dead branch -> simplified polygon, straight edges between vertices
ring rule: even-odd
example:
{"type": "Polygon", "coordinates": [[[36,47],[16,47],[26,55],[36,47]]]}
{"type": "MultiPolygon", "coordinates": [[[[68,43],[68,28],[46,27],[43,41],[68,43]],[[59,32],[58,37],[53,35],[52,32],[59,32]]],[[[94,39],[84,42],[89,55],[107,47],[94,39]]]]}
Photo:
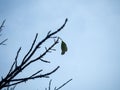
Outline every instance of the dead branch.
{"type": "MultiPolygon", "coordinates": [[[[3,20],[3,21],[0,27],[0,36],[2,36],[1,32],[2,32],[4,25],[4,24],[6,20],[3,20]]],[[[0,44],[1,45],[6,45],[5,42],[9,39],[5,39],[1,41],[0,44]]]]}
{"type": "Polygon", "coordinates": [[[6,45],[5,42],[9,39],[6,39],[2,41],[1,40],[0,45],[6,45]]]}
{"type": "Polygon", "coordinates": [[[0,31],[1,33],[3,26],[4,28],[4,24],[6,20],[3,20],[3,21],[0,27],[0,31]]]}
{"type": "MultiPolygon", "coordinates": [[[[58,87],[54,87],[54,90],[59,90],[66,85],[71,81],[73,80],[71,79],[70,79],[67,81],[57,88],[58,87]]],[[[52,90],[51,89],[52,78],[49,82],[49,84],[48,89],[46,87],[45,90],[52,90]]]]}
{"type": "Polygon", "coordinates": [[[57,88],[55,86],[54,90],[59,90],[60,89],[71,81],[73,80],[71,79],[69,80],[57,88]]]}
{"type": "MultiPolygon", "coordinates": [[[[67,18],[64,23],[60,28],[55,31],[51,33],[51,31],[48,32],[45,38],[36,44],[37,36],[38,38],[38,33],[36,34],[35,39],[34,39],[32,44],[29,50],[26,55],[25,55],[21,61],[20,65],[19,63],[18,65],[18,60],[19,54],[21,50],[21,46],[17,52],[15,59],[8,73],[5,77],[1,79],[0,84],[0,90],[6,87],[8,87],[15,86],[19,84],[27,81],[30,80],[38,78],[47,78],[52,74],[57,71],[60,67],[61,66],[57,66],[56,68],[49,72],[44,74],[42,74],[40,73],[44,70],[42,69],[41,69],[31,75],[27,77],[16,78],[17,75],[19,74],[29,66],[33,63],[38,62],[36,61],[41,61],[47,63],[50,61],[45,61],[44,58],[45,55],[50,52],[56,50],[52,48],[54,47],[54,46],[59,43],[59,37],[57,36],[53,36],[55,35],[63,29],[67,22],[67,18]],[[50,39],[52,39],[50,38],[54,39],[54,41],[52,45],[45,49],[45,51],[34,59],[31,59],[32,57],[42,45],[43,43],[50,39]],[[56,38],[53,38],[54,37],[56,38]]],[[[2,28],[5,21],[4,21],[2,25],[1,24],[1,28],[2,28]]],[[[4,40],[3,44],[5,42],[4,40]]]]}

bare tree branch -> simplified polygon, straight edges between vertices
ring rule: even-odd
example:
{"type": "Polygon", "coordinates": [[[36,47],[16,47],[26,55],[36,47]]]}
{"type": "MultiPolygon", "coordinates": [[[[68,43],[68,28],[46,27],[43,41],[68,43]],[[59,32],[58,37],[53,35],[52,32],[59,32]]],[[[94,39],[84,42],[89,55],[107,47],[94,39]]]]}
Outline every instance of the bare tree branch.
{"type": "MultiPolygon", "coordinates": [[[[58,87],[54,87],[54,90],[59,90],[71,81],[73,80],[71,79],[69,80],[68,81],[64,83],[60,86],[57,88],[58,87]]],[[[49,82],[48,90],[51,90],[51,86],[52,78],[49,82]]],[[[47,90],[47,88],[44,89],[47,90]]]]}
{"type": "Polygon", "coordinates": [[[23,82],[27,82],[26,81],[38,78],[42,78],[46,77],[50,75],[56,71],[61,67],[59,66],[52,71],[48,73],[35,76],[32,75],[32,76],[24,78],[16,79],[11,80],[11,82],[16,82],[11,84],[4,86],[6,87],[16,85],[23,82]]]}
{"type": "Polygon", "coordinates": [[[49,82],[49,86],[48,90],[51,90],[51,86],[52,78],[49,82]]]}
{"type": "MultiPolygon", "coordinates": [[[[44,74],[42,74],[40,73],[44,70],[42,69],[41,69],[31,75],[27,77],[20,78],[16,78],[17,75],[24,70],[33,63],[37,62],[38,60],[46,63],[49,63],[49,61],[44,60],[44,56],[48,53],[52,52],[50,51],[55,51],[55,49],[53,49],[54,46],[59,43],[59,37],[57,36],[53,36],[63,29],[67,22],[67,18],[64,23],[60,28],[55,31],[51,33],[51,31],[49,31],[44,39],[39,42],[35,45],[38,35],[38,33],[36,34],[35,39],[34,39],[32,44],[29,50],[23,58],[20,64],[18,64],[18,57],[21,50],[21,46],[17,52],[15,59],[8,73],[5,77],[1,79],[0,84],[0,90],[6,87],[10,87],[21,83],[23,82],[27,82],[26,81],[38,78],[48,78],[49,76],[50,75],[57,71],[60,67],[61,66],[57,66],[56,68],[49,72],[44,74]],[[45,49],[45,50],[42,54],[38,55],[35,59],[31,59],[37,50],[39,50],[39,49],[42,45],[44,43],[51,38],[55,40],[54,41],[52,45],[45,49]],[[53,38],[54,37],[56,38],[53,38]]],[[[3,25],[5,21],[4,21],[1,27],[3,27],[3,25]]]]}
{"type": "Polygon", "coordinates": [[[60,89],[71,81],[73,80],[71,79],[69,80],[60,86],[61,87],[55,88],[55,90],[59,90],[60,89]]]}
{"type": "Polygon", "coordinates": [[[24,61],[31,52],[34,46],[38,36],[38,33],[37,33],[34,40],[30,49],[23,59],[22,63],[24,63],[24,61]]]}
{"type": "Polygon", "coordinates": [[[4,24],[6,20],[3,20],[3,21],[0,27],[0,34],[2,30],[2,29],[4,26],[4,24]]]}
{"type": "MultiPolygon", "coordinates": [[[[3,29],[2,29],[4,26],[4,24],[6,20],[3,20],[3,21],[0,27],[0,36],[2,36],[1,32],[2,32],[3,29]]],[[[1,45],[6,45],[5,42],[9,39],[5,39],[1,41],[0,44],[1,45]]]]}
{"type": "Polygon", "coordinates": [[[3,40],[1,43],[0,41],[0,45],[7,45],[3,42],[5,42],[9,39],[7,39],[3,40]]]}
{"type": "Polygon", "coordinates": [[[15,68],[17,68],[17,61],[19,53],[21,49],[21,47],[20,47],[15,58],[15,68]]]}

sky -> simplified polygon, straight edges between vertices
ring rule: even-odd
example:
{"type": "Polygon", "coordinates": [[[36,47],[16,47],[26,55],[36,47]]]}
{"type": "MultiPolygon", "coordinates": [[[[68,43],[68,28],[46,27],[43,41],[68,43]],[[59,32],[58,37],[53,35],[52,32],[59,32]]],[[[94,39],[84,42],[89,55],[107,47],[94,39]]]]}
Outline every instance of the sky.
{"type": "MultiPolygon", "coordinates": [[[[17,50],[21,45],[22,49],[20,53],[19,62],[25,54],[29,49],[34,38],[36,33],[39,33],[38,41],[42,40],[46,35],[49,30],[55,31],[57,29],[63,24],[65,19],[68,18],[68,22],[62,31],[57,34],[59,36],[65,41],[68,47],[68,51],[65,55],[61,55],[60,44],[55,47],[57,51],[47,55],[48,56],[44,57],[52,62],[49,64],[41,63],[36,63],[32,66],[28,68],[19,76],[24,76],[34,72],[40,68],[43,68],[46,72],[51,70],[55,68],[55,67],[59,65],[60,69],[51,75],[49,79],[44,78],[42,79],[32,80],[26,83],[21,84],[16,87],[16,90],[44,90],[48,85],[49,80],[52,79],[52,88],[59,86],[71,78],[74,79],[60,90],[76,90],[74,89],[81,90],[120,90],[120,31],[120,0],[58,0],[17,0],[0,0],[0,23],[6,18],[5,26],[2,33],[0,40],[8,38],[7,45],[0,47],[0,75],[3,76],[6,74],[10,66],[14,60],[17,50]]],[[[51,42],[47,42],[47,46],[51,44],[51,42]]]]}

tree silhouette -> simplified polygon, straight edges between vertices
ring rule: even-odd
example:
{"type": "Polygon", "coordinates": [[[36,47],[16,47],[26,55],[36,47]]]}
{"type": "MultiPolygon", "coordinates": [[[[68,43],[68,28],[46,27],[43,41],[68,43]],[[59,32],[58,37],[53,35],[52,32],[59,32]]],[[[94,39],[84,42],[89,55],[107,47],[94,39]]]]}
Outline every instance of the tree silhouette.
{"type": "MultiPolygon", "coordinates": [[[[50,63],[50,61],[44,60],[44,58],[47,53],[52,53],[50,52],[55,51],[54,46],[56,45],[61,41],[61,47],[62,48],[66,48],[68,47],[66,46],[65,41],[64,43],[65,44],[64,47],[63,46],[63,39],[62,42],[61,39],[59,36],[55,36],[56,34],[62,30],[65,26],[68,20],[66,17],[64,24],[60,27],[60,28],[53,32],[49,31],[46,36],[42,40],[37,43],[36,41],[38,36],[38,32],[36,35],[30,48],[27,53],[23,56],[23,58],[20,63],[19,65],[18,60],[18,58],[21,50],[21,46],[18,50],[14,61],[13,64],[12,64],[10,69],[6,76],[1,76],[0,85],[0,90],[4,89],[5,87],[7,90],[11,89],[9,90],[14,90],[15,86],[21,83],[31,80],[39,78],[49,78],[50,75],[57,71],[60,67],[61,66],[58,66],[52,70],[46,73],[42,73],[43,69],[38,70],[37,72],[32,72],[34,73],[26,77],[22,77],[18,78],[16,76],[20,74],[20,73],[26,69],[26,67],[30,66],[31,64],[36,62],[39,61],[46,63],[50,63]],[[50,39],[53,39],[53,43],[48,47],[45,47],[45,51],[44,51],[33,59],[32,58],[35,53],[42,47],[43,43],[44,43],[48,40],[50,39]]],[[[55,86],[54,90],[58,90],[64,86],[65,85],[73,79],[71,79],[69,80],[65,83],[61,85],[61,86],[57,88],[55,86]]],[[[2,29],[4,26],[5,20],[4,20],[1,25],[0,28],[0,32],[1,34],[2,29]]],[[[5,40],[1,41],[0,45],[5,45],[5,43],[7,40],[8,39],[3,39],[5,40]]],[[[49,89],[45,88],[45,90],[50,90],[51,84],[51,79],[49,83],[49,89]]],[[[62,51],[61,52],[66,52],[67,50],[62,49],[62,51]]]]}

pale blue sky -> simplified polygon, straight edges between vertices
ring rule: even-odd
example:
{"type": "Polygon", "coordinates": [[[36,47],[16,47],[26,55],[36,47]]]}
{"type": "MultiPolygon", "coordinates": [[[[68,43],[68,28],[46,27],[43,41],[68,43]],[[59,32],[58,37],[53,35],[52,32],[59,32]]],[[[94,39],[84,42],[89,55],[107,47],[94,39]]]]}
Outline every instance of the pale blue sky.
{"type": "MultiPolygon", "coordinates": [[[[2,38],[8,38],[7,45],[0,47],[1,52],[0,53],[1,60],[0,61],[0,71],[1,71],[0,75],[4,75],[10,67],[10,63],[12,63],[19,47],[22,46],[22,51],[21,51],[19,60],[26,53],[29,48],[36,33],[39,33],[39,37],[38,40],[41,40],[46,34],[50,30],[54,31],[61,26],[66,18],[68,18],[68,22],[64,29],[58,34],[68,45],[68,52],[63,56],[60,55],[60,44],[56,46],[57,51],[47,55],[46,58],[50,60],[51,64],[38,63],[34,65],[26,70],[25,75],[26,75],[41,67],[45,68],[46,71],[50,70],[54,68],[58,65],[62,67],[50,77],[53,79],[53,86],[58,86],[66,81],[71,78],[74,80],[60,90],[76,90],[74,89],[81,90],[120,90],[120,32],[120,0],[58,0],[18,0],[0,0],[0,21],[6,19],[5,27],[2,38]]],[[[29,83],[18,85],[15,90],[44,90],[48,83],[49,79],[38,79],[38,80],[27,82],[29,83]]],[[[48,45],[50,44],[48,41],[48,45]]]]}

